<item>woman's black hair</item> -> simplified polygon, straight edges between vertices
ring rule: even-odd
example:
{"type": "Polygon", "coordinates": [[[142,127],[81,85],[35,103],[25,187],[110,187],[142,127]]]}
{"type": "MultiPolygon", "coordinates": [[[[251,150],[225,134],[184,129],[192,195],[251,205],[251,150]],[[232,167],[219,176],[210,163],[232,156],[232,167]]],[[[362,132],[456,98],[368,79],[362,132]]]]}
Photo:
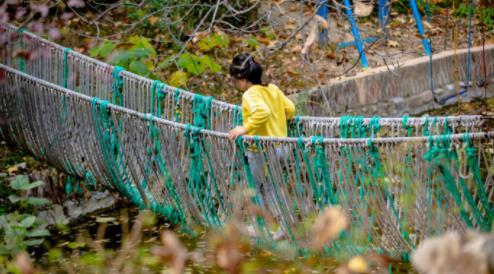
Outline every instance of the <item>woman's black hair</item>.
{"type": "Polygon", "coordinates": [[[237,55],[233,58],[232,63],[230,67],[230,73],[232,77],[239,79],[244,79],[248,81],[253,84],[262,85],[262,77],[263,69],[259,63],[257,63],[251,55],[247,53],[244,53],[237,55]]]}

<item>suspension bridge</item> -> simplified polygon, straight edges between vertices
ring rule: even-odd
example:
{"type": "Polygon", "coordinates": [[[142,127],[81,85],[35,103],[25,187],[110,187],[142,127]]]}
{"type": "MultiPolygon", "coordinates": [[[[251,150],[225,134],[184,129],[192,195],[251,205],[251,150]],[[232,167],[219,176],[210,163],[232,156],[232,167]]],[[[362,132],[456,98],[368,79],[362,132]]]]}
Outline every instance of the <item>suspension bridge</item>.
{"type": "MultiPolygon", "coordinates": [[[[300,226],[324,208],[337,205],[346,211],[351,221],[350,227],[332,244],[325,249],[329,253],[343,252],[356,253],[371,249],[406,255],[422,239],[451,229],[460,230],[471,228],[490,230],[494,213],[492,198],[494,187],[494,132],[482,131],[487,118],[482,116],[404,117],[392,118],[349,116],[335,118],[300,116],[290,122],[289,138],[246,136],[233,141],[228,139],[228,130],[242,123],[240,107],[145,78],[78,53],[8,24],[1,24],[0,33],[9,37],[9,44],[0,50],[0,136],[72,175],[85,179],[88,185],[98,184],[116,190],[140,207],[150,209],[164,216],[171,222],[185,227],[194,224],[221,226],[245,210],[245,202],[260,206],[274,218],[290,242],[302,248],[308,244],[311,233],[300,226]],[[247,155],[254,150],[264,167],[263,185],[265,194],[261,197],[255,186],[253,173],[247,155]],[[26,59],[13,53],[20,48],[38,57],[26,59]],[[283,157],[278,156],[281,148],[283,157]]],[[[246,213],[242,220],[255,226],[260,239],[269,242],[272,237],[266,217],[246,213]]]]}

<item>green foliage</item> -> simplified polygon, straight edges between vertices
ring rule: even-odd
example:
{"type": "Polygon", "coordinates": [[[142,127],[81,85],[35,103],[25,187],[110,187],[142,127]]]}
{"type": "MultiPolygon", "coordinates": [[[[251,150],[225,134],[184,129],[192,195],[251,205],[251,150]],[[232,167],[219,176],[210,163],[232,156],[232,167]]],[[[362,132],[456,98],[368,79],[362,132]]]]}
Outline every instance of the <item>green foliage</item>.
{"type": "MultiPolygon", "coordinates": [[[[429,11],[431,15],[437,13],[440,7],[442,7],[438,4],[429,1],[429,3],[426,2],[429,0],[418,0],[417,3],[418,8],[423,15],[426,16],[427,12],[427,5],[428,3],[429,7],[429,11]]],[[[397,12],[401,14],[411,13],[410,4],[409,5],[409,0],[399,0],[395,1],[391,1],[391,10],[397,12]]]]}
{"type": "MultiPolygon", "coordinates": [[[[120,66],[127,70],[140,75],[149,76],[150,72],[155,68],[153,61],[157,56],[157,52],[151,44],[148,38],[140,36],[130,36],[126,42],[116,44],[109,41],[105,41],[90,50],[90,56],[102,58],[109,62],[113,65],[120,66]]],[[[152,74],[151,78],[155,78],[152,74]]]]}
{"type": "Polygon", "coordinates": [[[40,181],[38,181],[31,183],[29,181],[29,177],[25,175],[19,175],[14,178],[10,184],[11,188],[18,191],[29,190],[44,185],[44,182],[40,181]]]}
{"type": "MultiPolygon", "coordinates": [[[[492,7],[484,7],[483,10],[482,18],[483,20],[483,24],[489,29],[490,29],[494,28],[494,8],[492,7]]],[[[470,8],[469,4],[463,3],[461,3],[457,8],[455,11],[455,15],[460,17],[464,17],[468,18],[470,15],[470,8]]],[[[479,19],[480,21],[481,17],[481,8],[479,7],[474,7],[473,16],[479,19]]]]}
{"type": "Polygon", "coordinates": [[[31,213],[34,207],[47,205],[51,203],[48,199],[37,197],[30,197],[22,194],[24,192],[39,187],[43,186],[44,182],[40,181],[30,182],[28,176],[24,175],[17,175],[10,183],[10,194],[7,199],[8,203],[4,204],[2,215],[0,215],[0,255],[13,255],[32,246],[40,245],[43,241],[43,237],[50,236],[45,224],[39,219],[31,213]]]}
{"type": "Polygon", "coordinates": [[[187,73],[183,71],[177,71],[173,73],[172,73],[168,81],[168,84],[175,87],[185,87],[187,83],[188,77],[187,78],[187,73]]]}
{"type": "Polygon", "coordinates": [[[260,46],[260,42],[253,36],[248,37],[250,38],[245,39],[245,43],[246,42],[248,46],[252,47],[254,49],[258,49],[260,46]]]}
{"type": "Polygon", "coordinates": [[[207,55],[200,56],[193,54],[188,53],[184,53],[179,57],[178,62],[178,66],[182,69],[186,70],[187,72],[192,74],[198,76],[202,74],[209,68],[210,71],[214,73],[222,71],[221,66],[213,60],[207,55]]]}
{"type": "Polygon", "coordinates": [[[198,42],[198,46],[201,51],[204,52],[208,52],[215,48],[228,48],[228,47],[230,43],[230,39],[228,35],[224,34],[216,34],[216,33],[207,36],[203,38],[198,42]]]}
{"type": "Polygon", "coordinates": [[[469,16],[469,5],[465,4],[466,3],[461,3],[457,8],[455,12],[455,14],[456,16],[465,17],[469,16]]]}
{"type": "Polygon", "coordinates": [[[130,71],[140,75],[147,75],[149,72],[149,70],[147,66],[142,62],[138,60],[132,60],[129,65],[129,69],[130,71]]]}
{"type": "Polygon", "coordinates": [[[21,214],[17,212],[16,212],[0,216],[0,255],[14,255],[21,251],[25,250],[29,247],[40,245],[43,241],[43,237],[51,236],[49,232],[45,227],[45,226],[36,216],[28,214],[21,214]]]}
{"type": "Polygon", "coordinates": [[[104,41],[104,42],[97,46],[96,46],[89,51],[90,56],[92,57],[96,57],[107,58],[114,49],[115,49],[116,45],[116,44],[110,41],[104,41]]]}
{"type": "MultiPolygon", "coordinates": [[[[45,198],[33,197],[24,197],[15,192],[14,194],[9,195],[8,200],[13,204],[19,204],[20,208],[26,209],[31,207],[35,207],[50,204],[49,200],[45,198]]],[[[38,181],[31,183],[29,181],[29,177],[25,175],[19,175],[14,178],[10,184],[11,189],[18,192],[23,191],[30,190],[37,187],[43,186],[45,182],[38,181]]]]}
{"type": "Polygon", "coordinates": [[[260,30],[266,37],[267,38],[271,40],[275,40],[276,38],[274,33],[270,27],[269,26],[265,26],[265,27],[260,28],[260,30]]]}

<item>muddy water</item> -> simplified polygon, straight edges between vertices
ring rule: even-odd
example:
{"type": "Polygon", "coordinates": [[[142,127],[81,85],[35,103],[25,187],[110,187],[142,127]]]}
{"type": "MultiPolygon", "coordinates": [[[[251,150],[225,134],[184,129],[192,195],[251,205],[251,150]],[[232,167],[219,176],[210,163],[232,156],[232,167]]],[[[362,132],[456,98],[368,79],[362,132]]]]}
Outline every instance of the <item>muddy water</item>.
{"type": "MultiPolygon", "coordinates": [[[[78,256],[82,257],[92,252],[92,248],[84,244],[89,239],[97,239],[106,250],[117,250],[121,248],[123,235],[128,235],[139,212],[135,207],[130,206],[123,208],[89,216],[69,228],[61,228],[54,230],[52,235],[43,246],[33,251],[33,256],[38,264],[44,269],[54,273],[63,272],[63,264],[67,263],[70,257],[78,256]],[[63,258],[52,260],[53,250],[61,251],[63,258]],[[101,230],[104,225],[106,231],[102,235],[101,230]]],[[[285,244],[281,243],[274,247],[256,247],[248,243],[242,243],[240,248],[242,255],[241,269],[243,273],[332,273],[342,264],[333,258],[319,254],[302,255],[285,244]]],[[[188,233],[184,233],[177,227],[172,227],[162,219],[157,218],[155,224],[144,228],[142,232],[142,241],[138,247],[150,257],[149,251],[155,246],[161,245],[159,234],[159,230],[170,230],[176,233],[193,258],[187,264],[186,272],[193,273],[216,273],[221,271],[216,262],[219,252],[216,246],[222,241],[227,241],[222,235],[224,231],[204,230],[200,228],[194,228],[188,233]]],[[[410,264],[398,263],[389,268],[372,267],[371,273],[410,273],[410,264]]],[[[162,265],[156,268],[145,266],[148,273],[158,273],[162,265]]]]}

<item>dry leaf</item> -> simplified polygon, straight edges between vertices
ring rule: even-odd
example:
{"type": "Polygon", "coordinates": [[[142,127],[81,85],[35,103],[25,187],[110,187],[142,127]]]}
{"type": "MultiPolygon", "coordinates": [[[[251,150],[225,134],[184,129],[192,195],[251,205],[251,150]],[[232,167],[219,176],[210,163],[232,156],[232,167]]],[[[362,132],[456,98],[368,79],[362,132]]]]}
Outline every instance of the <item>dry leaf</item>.
{"type": "Polygon", "coordinates": [[[396,48],[400,46],[400,44],[396,41],[392,40],[388,40],[387,42],[387,46],[389,47],[396,48]]]}
{"type": "Polygon", "coordinates": [[[338,236],[340,232],[344,230],[348,225],[348,221],[346,215],[340,208],[336,207],[329,207],[324,210],[317,218],[314,224],[313,229],[312,247],[318,250],[322,249],[327,242],[335,240],[338,236]]]}
{"type": "Polygon", "coordinates": [[[163,263],[169,263],[170,269],[170,273],[177,274],[183,273],[188,255],[187,254],[187,250],[182,244],[174,232],[168,231],[163,231],[161,234],[161,241],[164,246],[156,246],[152,248],[151,253],[155,256],[160,258],[163,263]]]}
{"type": "Polygon", "coordinates": [[[322,17],[318,15],[315,16],[316,21],[321,25],[319,26],[325,29],[328,29],[329,27],[329,25],[328,20],[327,20],[322,17]]]}
{"type": "Polygon", "coordinates": [[[297,28],[296,24],[292,23],[287,23],[289,24],[285,24],[284,27],[285,30],[295,30],[297,28]]]}
{"type": "Polygon", "coordinates": [[[314,42],[315,42],[317,31],[317,25],[315,24],[313,25],[308,37],[307,38],[301,51],[302,56],[307,54],[309,49],[314,42]]]}
{"type": "Polygon", "coordinates": [[[19,169],[19,167],[17,166],[11,166],[13,167],[9,167],[7,170],[7,171],[9,175],[13,175],[17,173],[18,173],[19,169]]]}
{"type": "Polygon", "coordinates": [[[84,1],[80,0],[69,0],[67,4],[68,4],[69,7],[76,8],[83,8],[85,5],[84,1]]]}
{"type": "Polygon", "coordinates": [[[34,268],[33,267],[31,259],[28,253],[24,251],[16,255],[15,260],[15,264],[19,270],[21,274],[31,274],[35,272],[34,268]]]}
{"type": "Polygon", "coordinates": [[[192,43],[196,43],[197,42],[203,38],[209,35],[211,33],[208,31],[202,31],[204,32],[199,32],[195,33],[193,40],[192,38],[192,43]]]}
{"type": "Polygon", "coordinates": [[[431,30],[429,29],[433,29],[432,28],[431,24],[427,21],[422,21],[423,26],[428,29],[431,30]]]}
{"type": "Polygon", "coordinates": [[[401,261],[400,260],[383,254],[380,254],[374,251],[370,251],[363,255],[368,263],[377,265],[383,267],[385,267],[391,264],[397,263],[401,261]]]}
{"type": "Polygon", "coordinates": [[[150,25],[153,26],[158,22],[159,18],[155,16],[150,16],[148,20],[150,25]]]}
{"type": "Polygon", "coordinates": [[[256,37],[256,40],[265,45],[269,45],[271,42],[271,40],[267,38],[261,37],[256,37]]]}
{"type": "Polygon", "coordinates": [[[412,262],[414,266],[420,273],[431,274],[464,273],[474,273],[483,274],[492,273],[489,270],[494,268],[493,252],[494,248],[494,235],[490,233],[481,233],[474,231],[469,231],[461,235],[456,232],[448,232],[441,236],[429,238],[421,242],[412,255],[412,262]]]}
{"type": "Polygon", "coordinates": [[[372,13],[373,9],[373,5],[371,4],[366,4],[360,1],[354,1],[354,12],[355,16],[360,17],[364,17],[368,16],[372,13]]]}
{"type": "Polygon", "coordinates": [[[357,273],[367,273],[369,270],[369,268],[366,261],[365,260],[362,256],[355,256],[350,259],[347,265],[349,270],[352,272],[357,273]]]}
{"type": "Polygon", "coordinates": [[[335,51],[328,50],[325,54],[325,56],[329,59],[334,59],[332,60],[336,59],[336,55],[335,51]]]}
{"type": "Polygon", "coordinates": [[[221,244],[216,251],[216,261],[217,265],[229,273],[239,273],[241,264],[243,260],[243,256],[241,251],[239,247],[236,243],[230,241],[226,241],[221,244]]]}
{"type": "Polygon", "coordinates": [[[288,10],[292,12],[295,12],[300,10],[300,7],[297,5],[289,5],[288,10]]]}

